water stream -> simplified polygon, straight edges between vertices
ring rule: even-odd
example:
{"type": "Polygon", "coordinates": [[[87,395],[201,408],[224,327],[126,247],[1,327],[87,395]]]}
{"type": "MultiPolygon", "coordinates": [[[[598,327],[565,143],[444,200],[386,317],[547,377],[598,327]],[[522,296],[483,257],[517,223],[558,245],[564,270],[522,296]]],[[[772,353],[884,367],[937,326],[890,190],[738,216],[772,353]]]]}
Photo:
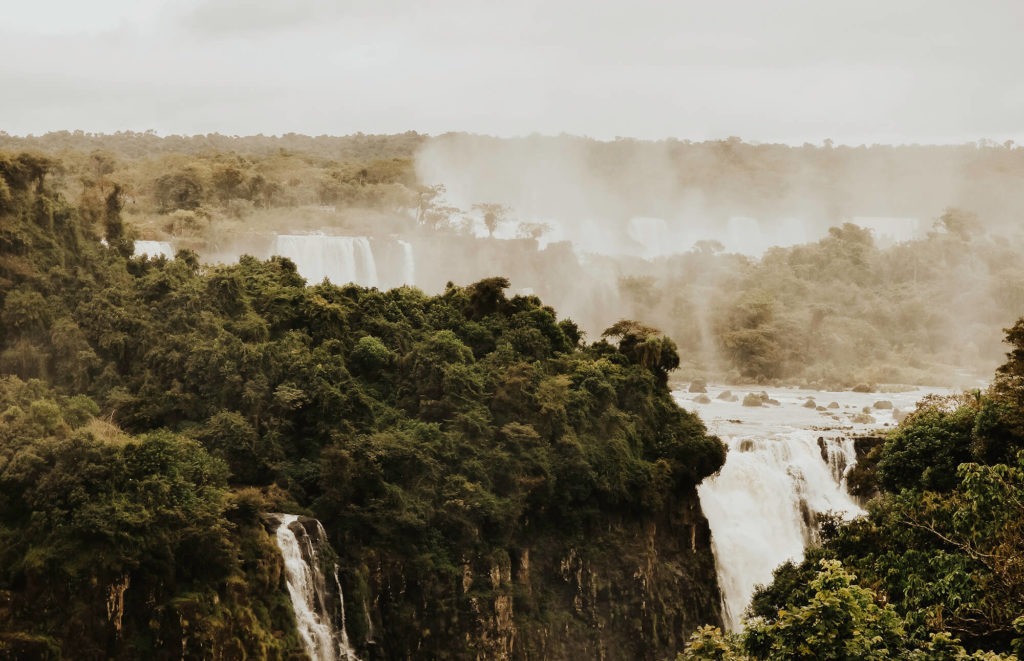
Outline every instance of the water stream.
{"type": "Polygon", "coordinates": [[[273,514],[269,516],[278,523],[275,533],[276,541],[284,559],[286,583],[293,607],[299,636],[305,650],[313,661],[358,661],[351,646],[345,626],[344,599],[338,575],[338,566],[334,565],[334,580],[337,591],[338,616],[332,616],[334,600],[328,590],[322,567],[322,549],[327,543],[326,533],[319,522],[311,519],[300,521],[298,515],[286,514],[273,514]],[[313,535],[309,534],[306,526],[315,524],[313,535]]]}

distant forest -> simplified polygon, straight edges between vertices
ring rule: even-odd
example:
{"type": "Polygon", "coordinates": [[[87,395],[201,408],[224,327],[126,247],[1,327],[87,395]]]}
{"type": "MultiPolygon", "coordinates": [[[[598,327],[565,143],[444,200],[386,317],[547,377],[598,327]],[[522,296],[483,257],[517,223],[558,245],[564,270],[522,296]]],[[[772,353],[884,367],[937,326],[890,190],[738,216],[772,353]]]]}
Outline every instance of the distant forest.
{"type": "Polygon", "coordinates": [[[968,209],[992,224],[1002,226],[1019,221],[1024,204],[1024,151],[1011,143],[982,142],[959,145],[842,146],[826,141],[821,145],[752,144],[738,138],[701,142],[670,139],[658,141],[623,139],[608,142],[573,136],[534,136],[510,139],[454,133],[433,137],[413,132],[391,135],[308,136],[291,133],[280,136],[225,136],[218,134],[161,137],[152,132],[120,132],[108,135],[63,131],[19,138],[0,132],[0,150],[38,150],[51,154],[70,151],[86,153],[106,152],[120,160],[151,160],[175,154],[197,156],[216,152],[255,160],[285,152],[319,160],[326,178],[335,164],[400,159],[411,169],[414,155],[425,143],[454,142],[466,153],[488,154],[499,148],[539,153],[561,150],[577,151],[608,188],[628,190],[642,188],[654,171],[677,185],[647,191],[648,207],[631,210],[636,215],[656,214],[660,203],[674,200],[679,193],[698,193],[703,203],[725,215],[744,215],[770,220],[795,214],[827,218],[835,222],[858,215],[934,217],[948,205],[968,209]]]}
{"type": "Polygon", "coordinates": [[[798,382],[849,387],[860,382],[949,383],[957,372],[990,373],[1000,359],[1002,330],[1024,312],[1024,272],[1016,256],[1024,239],[1019,222],[1024,210],[1024,150],[1009,143],[948,146],[862,146],[749,144],[736,139],[706,142],[617,140],[610,142],[567,136],[505,139],[465,134],[311,136],[159,136],[151,132],[102,135],[63,131],[36,137],[0,136],[0,150],[35,152],[45,164],[46,183],[98,223],[112,194],[120,201],[128,238],[169,240],[212,261],[231,261],[240,236],[311,230],[378,236],[420,236],[425,256],[418,263],[417,286],[438,294],[446,281],[464,282],[507,275],[515,288],[528,288],[594,334],[622,317],[636,319],[664,330],[679,346],[684,373],[733,380],[798,382]],[[767,251],[761,259],[730,253],[712,242],[680,247],[678,255],[648,260],[602,257],[579,263],[566,244],[543,247],[537,241],[550,227],[485,194],[539,195],[533,184],[556,196],[563,177],[571,203],[561,207],[570,239],[645,214],[684,223],[678,208],[697,204],[716,223],[740,214],[763,220],[772,241],[772,221],[797,214],[820,227],[820,241],[767,251]],[[848,222],[859,215],[919,217],[928,235],[887,248],[848,222]],[[476,178],[467,187],[482,196],[457,209],[433,175],[476,178]],[[519,241],[491,241],[473,235],[472,224],[507,227],[519,241]],[[601,213],[601,218],[570,218],[573,214],[601,213]],[[494,182],[495,189],[474,187],[480,182],[494,182]]]}

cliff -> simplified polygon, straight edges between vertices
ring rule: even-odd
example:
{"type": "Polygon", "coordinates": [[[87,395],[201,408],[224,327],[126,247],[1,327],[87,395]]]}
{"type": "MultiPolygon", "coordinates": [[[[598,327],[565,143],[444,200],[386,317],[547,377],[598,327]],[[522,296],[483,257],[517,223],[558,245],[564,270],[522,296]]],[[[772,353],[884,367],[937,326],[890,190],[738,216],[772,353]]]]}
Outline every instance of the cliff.
{"type": "Polygon", "coordinates": [[[437,577],[420,575],[415,565],[393,553],[368,553],[361,568],[345,573],[349,633],[366,660],[424,658],[525,660],[530,659],[661,659],[674,657],[697,627],[706,624],[721,625],[720,598],[708,526],[693,490],[656,515],[642,518],[614,516],[584,534],[569,536],[554,530],[522,538],[518,543],[483,556],[470,553],[439,591],[437,577]]]}

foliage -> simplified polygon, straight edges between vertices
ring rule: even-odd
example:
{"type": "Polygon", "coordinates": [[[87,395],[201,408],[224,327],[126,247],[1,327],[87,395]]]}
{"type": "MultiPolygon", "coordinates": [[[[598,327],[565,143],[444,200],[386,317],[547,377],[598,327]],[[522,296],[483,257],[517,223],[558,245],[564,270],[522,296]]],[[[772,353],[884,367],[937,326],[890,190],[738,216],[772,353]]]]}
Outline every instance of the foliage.
{"type": "Polygon", "coordinates": [[[969,653],[959,641],[948,633],[933,633],[923,639],[906,636],[904,619],[893,605],[887,603],[874,591],[864,587],[837,560],[821,560],[807,585],[789,604],[766,619],[758,618],[748,620],[746,629],[739,635],[726,635],[714,627],[704,627],[694,634],[679,661],[748,661],[752,659],[781,660],[799,659],[857,661],[900,659],[906,661],[987,659],[991,661],[1016,661],[1015,654],[1002,655],[990,652],[969,653]]]}
{"type": "Polygon", "coordinates": [[[876,592],[875,600],[898,613],[908,641],[907,658],[998,658],[983,651],[1020,655],[1024,650],[1024,638],[1021,634],[1024,594],[1024,455],[1020,389],[1016,377],[1024,360],[1019,323],[1006,334],[1012,349],[988,392],[975,392],[955,397],[928,398],[886,439],[875,469],[867,464],[862,481],[871,482],[869,473],[875,470],[884,492],[868,504],[868,516],[840,526],[821,548],[810,550],[801,565],[787,564],[777,569],[773,582],[755,595],[751,613],[759,618],[750,633],[785,622],[795,605],[813,599],[815,562],[837,560],[860,576],[860,583],[876,592]]]}
{"type": "Polygon", "coordinates": [[[288,624],[288,612],[279,608],[273,617],[274,593],[248,594],[249,589],[272,581],[244,564],[251,560],[266,563],[266,547],[255,553],[242,547],[267,536],[250,522],[239,526],[230,521],[225,464],[209,456],[196,442],[161,430],[134,438],[91,416],[98,411],[88,398],[58,396],[40,382],[7,377],[0,381],[0,534],[0,592],[11,597],[0,617],[0,656],[40,655],[54,659],[72,654],[81,659],[134,658],[167,648],[164,638],[183,640],[193,637],[196,646],[280,658],[296,640],[274,640],[272,629],[288,624]],[[188,628],[191,607],[205,611],[207,626],[202,630],[188,628]],[[247,628],[251,636],[236,640],[231,628],[247,628]],[[233,592],[223,593],[218,585],[237,584],[233,592]],[[251,610],[254,603],[264,609],[262,617],[251,610]]]}
{"type": "Polygon", "coordinates": [[[752,622],[746,634],[745,645],[754,658],[766,658],[837,660],[882,660],[897,657],[904,637],[901,618],[890,605],[878,606],[872,592],[856,584],[852,575],[844,570],[838,561],[823,561],[819,572],[809,586],[813,595],[807,602],[779,612],[773,622],[752,622]]]}
{"type": "MultiPolygon", "coordinates": [[[[244,258],[229,266],[201,266],[194,253],[181,250],[175,259],[126,258],[124,246],[99,241],[116,227],[120,192],[107,188],[102,214],[69,204],[47,186],[47,160],[2,156],[0,164],[11,202],[0,218],[0,364],[12,375],[0,422],[12,429],[0,448],[0,586],[20,604],[5,630],[46,638],[66,651],[73,640],[82,658],[146,656],[159,639],[192,640],[183,657],[218,650],[257,658],[282,656],[295,641],[294,634],[268,643],[269,631],[291,631],[270,539],[254,517],[264,493],[273,505],[312,512],[322,521],[350,571],[340,577],[354,597],[354,619],[388,630],[388,655],[409,656],[426,634],[409,615],[410,604],[432,603],[435,629],[471,607],[456,578],[467,557],[484,564],[545,534],[581,545],[613,516],[648,523],[693,497],[696,483],[721,468],[725,446],[670,398],[665,376],[679,362],[673,343],[653,330],[622,335],[618,348],[603,341],[583,346],[579,329],[534,296],[507,296],[508,280],[499,276],[430,296],[410,287],[385,291],[324,283],[309,287],[289,260],[244,258]],[[373,559],[379,567],[399,567],[402,598],[366,603],[373,559]],[[130,581],[122,637],[111,632],[104,608],[109,590],[130,581]],[[67,603],[71,617],[56,616],[58,603],[67,603]]],[[[224,200],[247,188],[248,174],[215,169],[197,190],[224,200]]],[[[452,641],[436,635],[427,642],[439,653],[452,641]]],[[[352,633],[363,646],[371,633],[356,624],[352,633]]],[[[544,593],[535,598],[538,609],[554,598],[544,593]]],[[[167,197],[180,211],[184,197],[167,197]]]]}
{"type": "Polygon", "coordinates": [[[976,423],[977,410],[976,401],[966,397],[953,398],[930,398],[923,401],[907,421],[888,435],[878,467],[880,484],[888,491],[897,492],[903,489],[927,489],[933,491],[950,491],[957,483],[956,469],[959,465],[972,459],[972,437],[976,423]]]}
{"type": "Polygon", "coordinates": [[[729,378],[755,381],[802,380],[830,388],[849,388],[860,382],[922,383],[950,377],[950,365],[972,370],[998,362],[998,353],[986,349],[998,345],[999,329],[1024,311],[1016,263],[1020,248],[1019,240],[978,229],[961,231],[964,212],[952,209],[942,216],[956,229],[932,232],[923,237],[889,246],[876,243],[870,231],[849,222],[833,228],[820,240],[787,247],[770,247],[760,259],[714,251],[703,246],[636,268],[630,277],[620,279],[620,290],[631,315],[657,325],[676,341],[690,369],[718,370],[729,378]],[[932,302],[942,300],[941,309],[932,302]]]}

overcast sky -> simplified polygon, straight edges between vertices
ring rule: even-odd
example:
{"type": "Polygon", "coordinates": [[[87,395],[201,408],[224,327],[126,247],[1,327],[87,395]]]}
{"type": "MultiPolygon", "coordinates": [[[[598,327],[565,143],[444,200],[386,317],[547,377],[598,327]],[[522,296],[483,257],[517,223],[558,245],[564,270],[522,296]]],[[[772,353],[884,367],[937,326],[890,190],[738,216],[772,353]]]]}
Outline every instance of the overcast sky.
{"type": "Polygon", "coordinates": [[[846,2],[767,0],[688,1],[442,0],[90,0],[0,0],[0,129],[17,135],[63,129],[103,131],[156,129],[159,133],[322,134],[465,131],[501,135],[573,133],[601,138],[620,136],[703,139],[736,136],[755,141],[870,143],[879,142],[961,142],[983,138],[1024,142],[1024,1],[860,0],[846,2]]]}

